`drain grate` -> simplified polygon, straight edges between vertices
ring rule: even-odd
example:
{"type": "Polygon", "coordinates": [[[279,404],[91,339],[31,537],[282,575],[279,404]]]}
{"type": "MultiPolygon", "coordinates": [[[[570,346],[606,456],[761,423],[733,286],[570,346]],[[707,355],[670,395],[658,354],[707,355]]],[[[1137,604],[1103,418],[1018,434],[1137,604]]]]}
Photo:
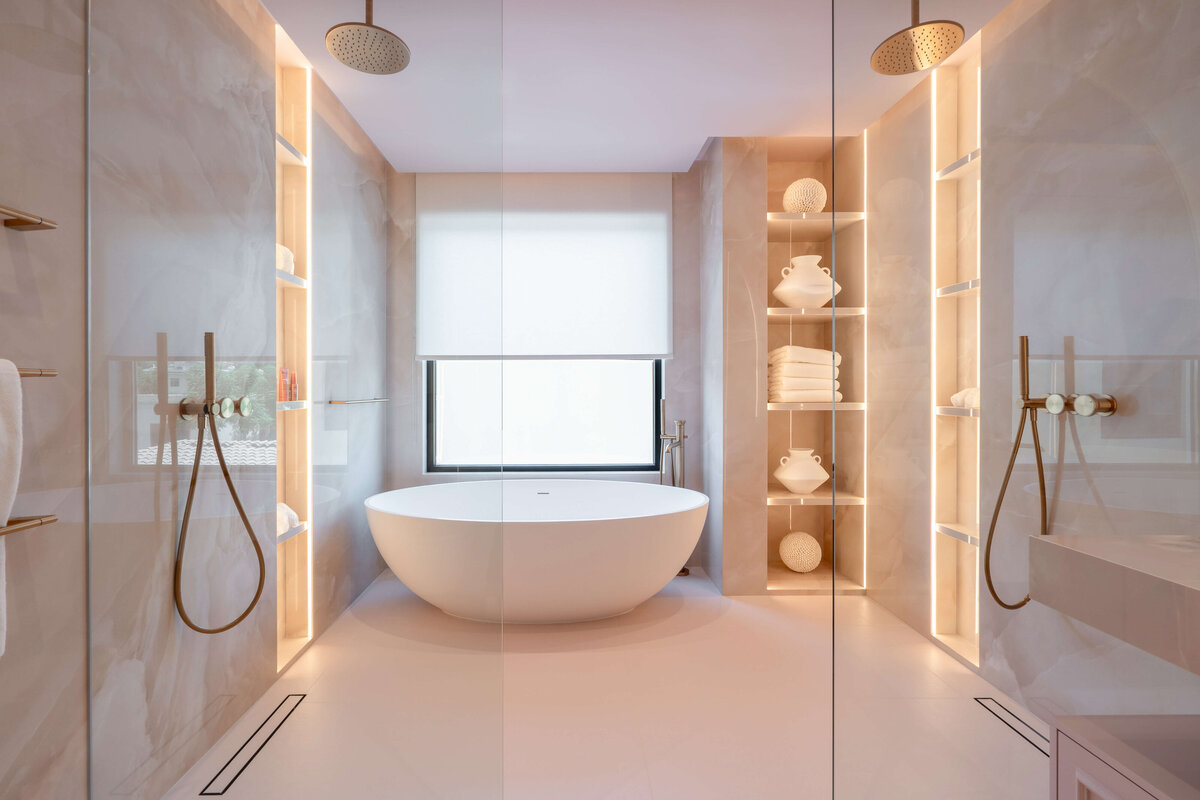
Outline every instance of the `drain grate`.
{"type": "Polygon", "coordinates": [[[289,694],[281,702],[201,791],[199,796],[221,796],[228,790],[305,698],[307,694],[289,694]]]}
{"type": "Polygon", "coordinates": [[[1046,736],[1010,709],[992,697],[975,697],[974,700],[1045,756],[1049,756],[1048,750],[1049,740],[1046,736]]]}

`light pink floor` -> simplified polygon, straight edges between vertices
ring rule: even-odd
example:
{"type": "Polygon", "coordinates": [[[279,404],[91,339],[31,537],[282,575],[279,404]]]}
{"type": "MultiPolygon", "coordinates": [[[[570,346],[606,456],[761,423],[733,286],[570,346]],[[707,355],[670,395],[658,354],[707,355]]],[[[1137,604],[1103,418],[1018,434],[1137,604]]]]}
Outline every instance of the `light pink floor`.
{"type": "Polygon", "coordinates": [[[177,785],[169,798],[194,797],[288,692],[308,693],[299,707],[227,792],[227,799],[427,798],[569,800],[830,798],[834,765],[838,800],[904,799],[1039,800],[1048,796],[1048,759],[971,699],[989,695],[1011,703],[967,669],[865,597],[838,598],[835,718],[833,709],[831,600],[826,597],[722,597],[702,574],[680,579],[631,614],[603,622],[556,626],[490,626],[450,618],[410,594],[390,573],[385,573],[177,785]]]}

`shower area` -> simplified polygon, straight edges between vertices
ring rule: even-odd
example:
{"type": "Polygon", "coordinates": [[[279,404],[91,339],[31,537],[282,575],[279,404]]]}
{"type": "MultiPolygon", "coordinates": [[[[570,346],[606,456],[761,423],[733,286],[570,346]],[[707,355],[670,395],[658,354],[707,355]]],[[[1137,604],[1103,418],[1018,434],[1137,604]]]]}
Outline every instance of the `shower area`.
{"type": "Polygon", "coordinates": [[[0,798],[364,797],[483,798],[1189,798],[1200,797],[1200,325],[1200,7],[1186,0],[757,0],[737,6],[628,3],[588,10],[511,0],[440,4],[360,0],[0,0],[0,149],[0,798]],[[570,596],[597,585],[617,598],[600,620],[572,622],[570,596]]]}

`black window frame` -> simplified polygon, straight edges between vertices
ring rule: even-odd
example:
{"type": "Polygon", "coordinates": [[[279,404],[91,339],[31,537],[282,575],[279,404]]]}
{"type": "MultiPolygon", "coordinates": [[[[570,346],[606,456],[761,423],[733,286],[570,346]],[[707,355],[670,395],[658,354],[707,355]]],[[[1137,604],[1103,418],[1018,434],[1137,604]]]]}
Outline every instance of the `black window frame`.
{"type": "MultiPolygon", "coordinates": [[[[663,359],[654,359],[653,380],[653,426],[652,462],[641,464],[522,465],[510,466],[497,465],[457,465],[436,463],[436,370],[437,360],[431,359],[426,362],[425,385],[425,442],[426,460],[425,469],[427,473],[532,473],[633,472],[660,472],[662,456],[659,437],[662,430],[663,373],[664,369],[663,359]]],[[[574,360],[566,357],[557,360],[574,360]]],[[[614,358],[610,360],[630,360],[614,358]]]]}

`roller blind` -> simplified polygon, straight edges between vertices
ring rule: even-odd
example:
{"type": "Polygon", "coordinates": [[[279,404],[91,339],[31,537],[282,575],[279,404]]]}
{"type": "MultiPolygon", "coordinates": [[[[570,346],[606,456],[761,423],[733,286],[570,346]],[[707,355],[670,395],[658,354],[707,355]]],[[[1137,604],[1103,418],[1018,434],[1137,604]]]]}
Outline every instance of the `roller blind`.
{"type": "Polygon", "coordinates": [[[417,353],[421,359],[477,358],[662,358],[671,355],[671,176],[667,174],[427,174],[416,177],[417,353]]]}

